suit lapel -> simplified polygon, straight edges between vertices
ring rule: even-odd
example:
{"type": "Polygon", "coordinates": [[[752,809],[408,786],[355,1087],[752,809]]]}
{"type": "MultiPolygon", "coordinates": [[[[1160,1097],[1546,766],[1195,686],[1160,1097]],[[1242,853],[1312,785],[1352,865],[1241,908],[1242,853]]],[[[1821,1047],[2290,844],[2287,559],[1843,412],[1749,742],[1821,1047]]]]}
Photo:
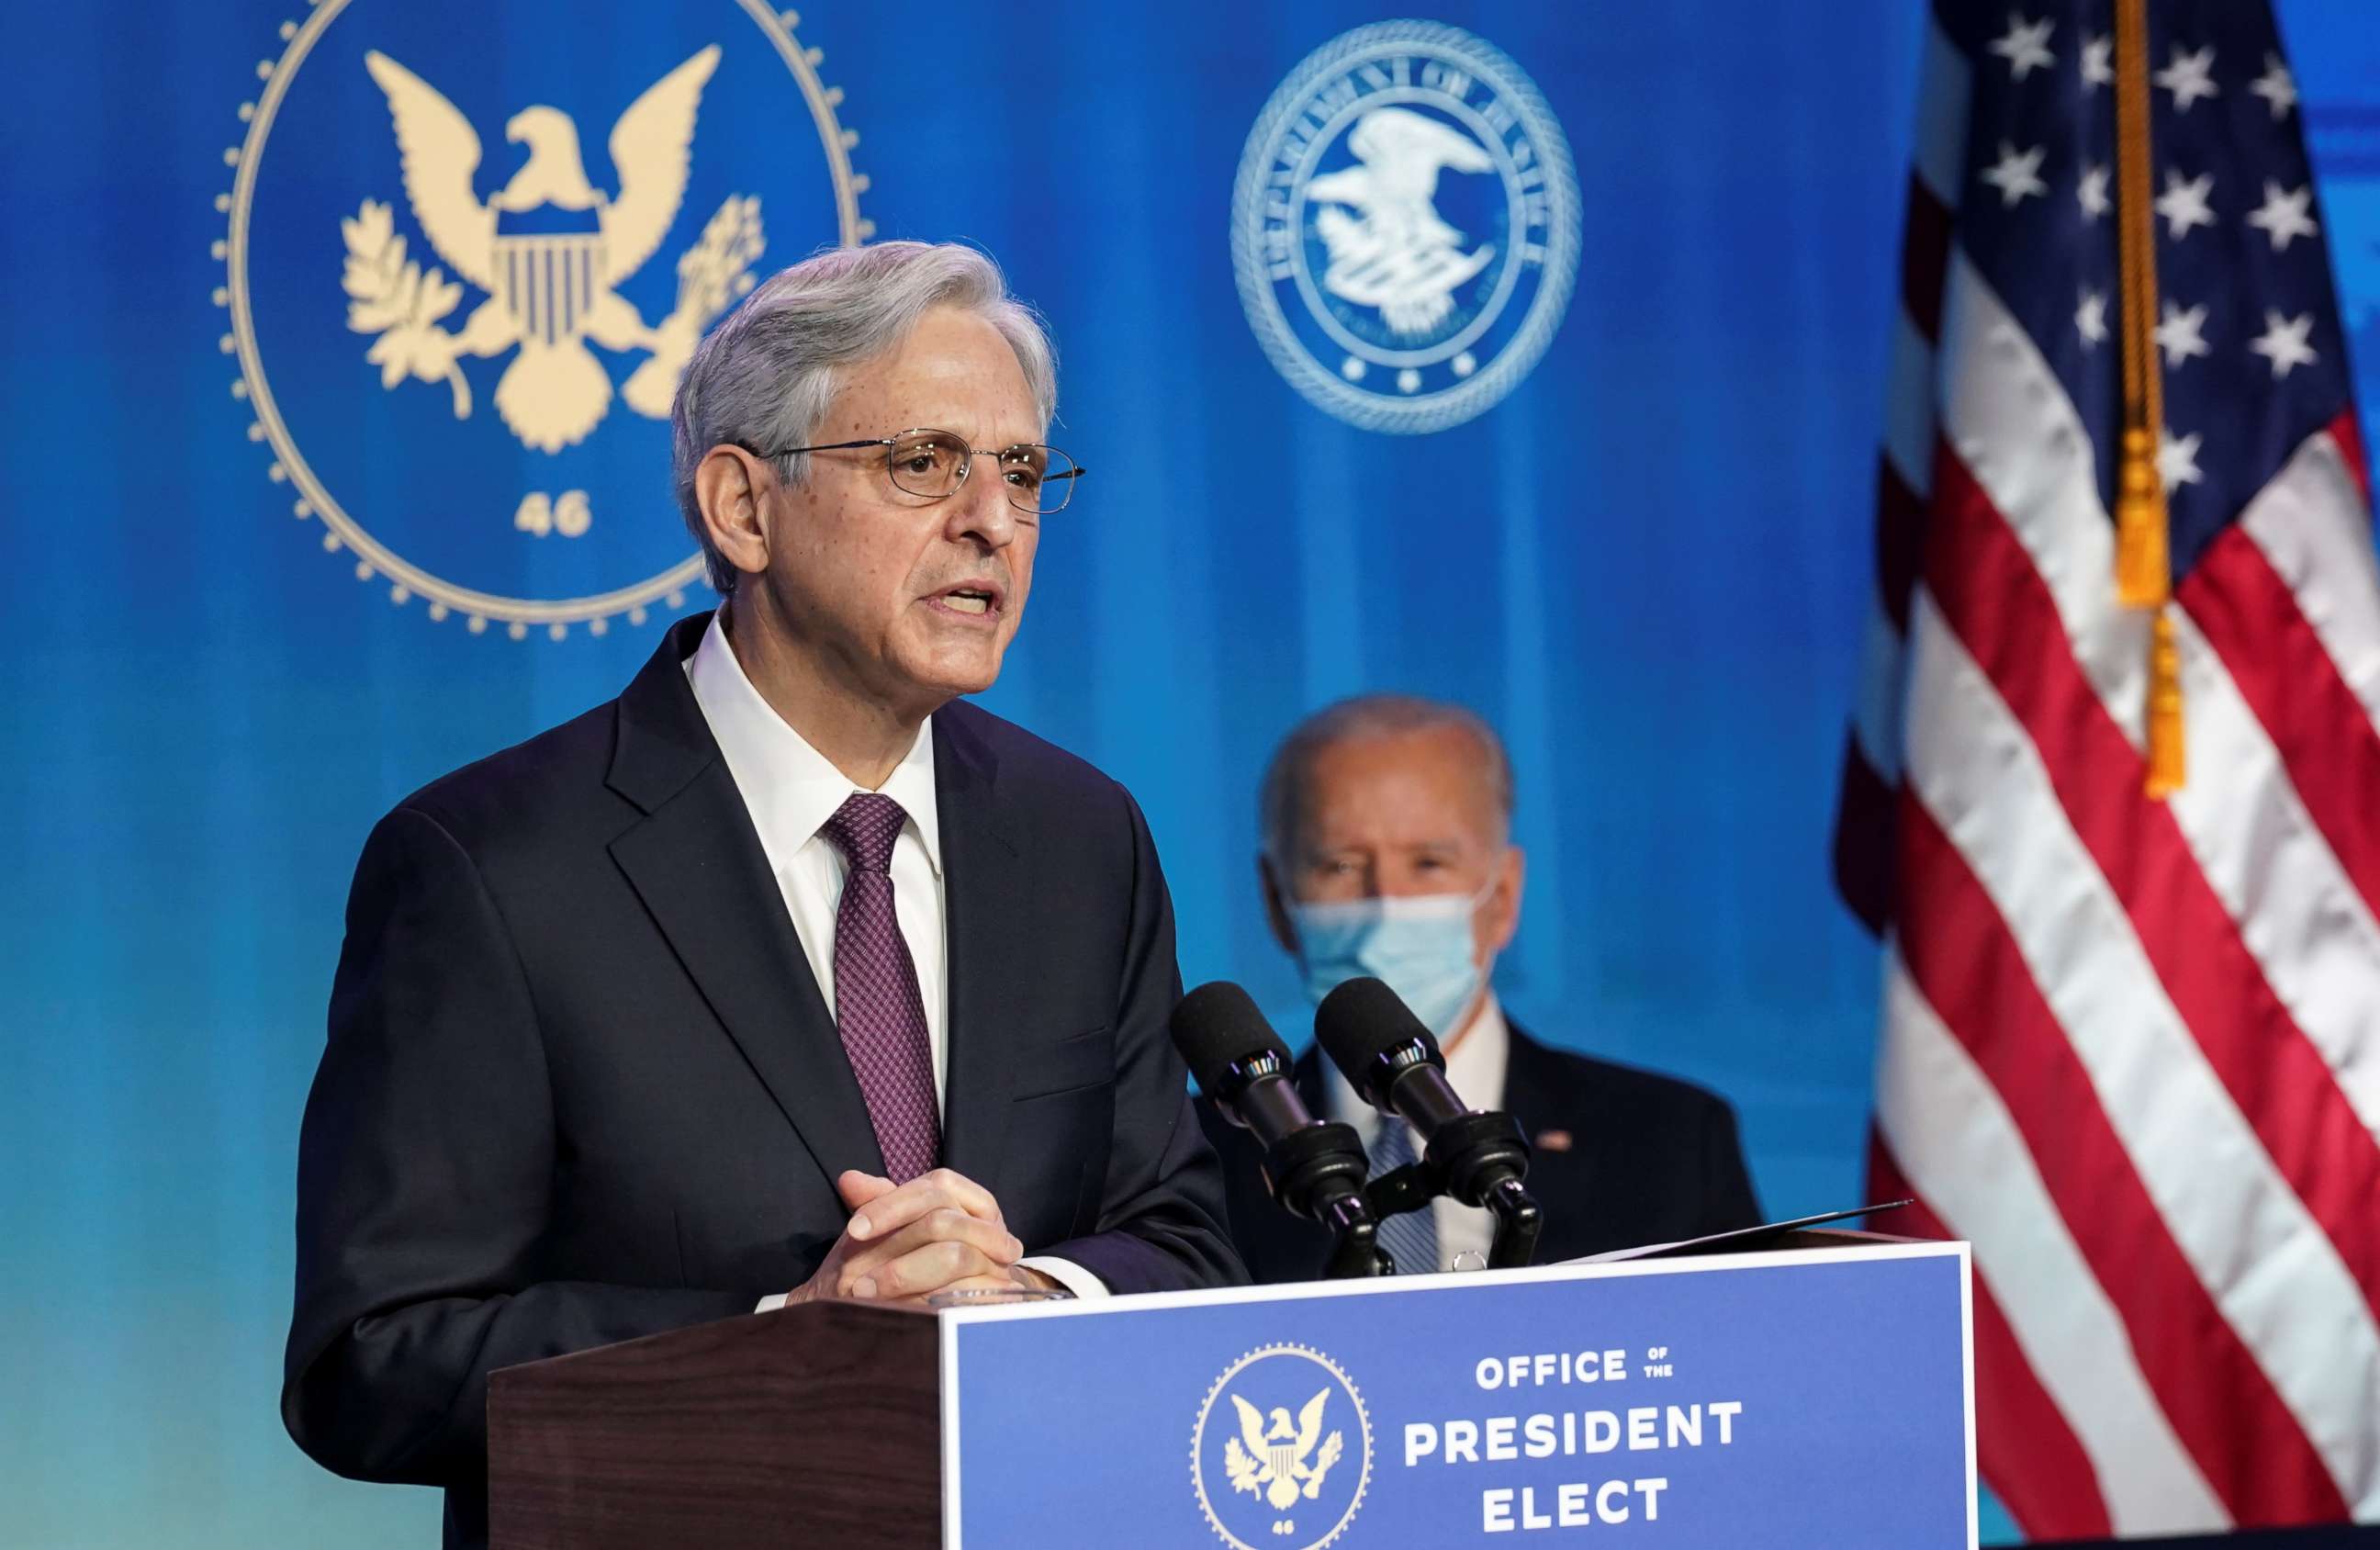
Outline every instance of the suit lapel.
{"type": "Polygon", "coordinates": [[[943,872],[947,985],[943,1161],[995,1194],[1004,1156],[1012,1081],[1019,1044],[1030,1032],[1031,1009],[1018,976],[1024,934],[1031,926],[1031,891],[1026,861],[1012,838],[997,793],[998,760],[981,733],[981,713],[955,701],[933,719],[935,771],[943,872]]]}
{"type": "Polygon", "coordinates": [[[708,616],[681,622],[619,702],[618,731],[609,783],[648,815],[610,844],[611,853],[720,1022],[831,1181],[845,1168],[881,1173],[885,1165],[837,1029],[805,958],[745,805],[705,725],[680,665],[699,641],[708,616]]]}
{"type": "Polygon", "coordinates": [[[1568,1129],[1569,1148],[1556,1151],[1540,1144],[1549,1127],[1579,1127],[1591,1117],[1591,1095],[1578,1090],[1570,1066],[1508,1020],[1509,1046],[1504,1108],[1519,1120],[1533,1148],[1529,1185],[1547,1206],[1547,1226],[1537,1259],[1541,1265],[1590,1251],[1576,1246],[1586,1240],[1598,1207],[1591,1153],[1598,1138],[1579,1129],[1568,1129]]]}

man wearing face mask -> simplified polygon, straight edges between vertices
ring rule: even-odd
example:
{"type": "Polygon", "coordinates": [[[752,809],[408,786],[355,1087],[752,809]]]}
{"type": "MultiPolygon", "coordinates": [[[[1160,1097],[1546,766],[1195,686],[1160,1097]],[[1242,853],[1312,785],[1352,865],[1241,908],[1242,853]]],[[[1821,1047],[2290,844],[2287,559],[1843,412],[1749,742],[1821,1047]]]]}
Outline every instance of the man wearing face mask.
{"type": "MultiPolygon", "coordinates": [[[[1342,701],[1300,722],[1272,757],[1261,792],[1260,882],[1274,935],[1299,963],[1308,998],[1317,1003],[1345,979],[1373,975],[1390,986],[1440,1041],[1451,1084],[1471,1107],[1512,1111],[1533,1142],[1530,1184],[1546,1210],[1538,1263],[1752,1226],[1760,1219],[1729,1104],[1713,1094],[1674,1079],[1552,1048],[1508,1021],[1489,980],[1494,961],[1518,930],[1524,856],[1510,839],[1513,797],[1510,763],[1496,733],[1469,710],[1409,696],[1375,695],[1342,701]]],[[[1233,1238],[1255,1279],[1275,1282],[1319,1278],[1329,1245],[1321,1229],[1291,1217],[1269,1199],[1252,1137],[1225,1123],[1202,1096],[1198,1112],[1223,1161],[1233,1238]]],[[[1487,1212],[1446,1201],[1383,1224],[1381,1240],[1404,1272],[1482,1264],[1493,1232],[1487,1212]]],[[[1375,1177],[1418,1156],[1422,1139],[1402,1122],[1383,1121],[1311,1047],[1295,1063],[1295,1082],[1313,1113],[1351,1123],[1363,1138],[1375,1177]]]]}

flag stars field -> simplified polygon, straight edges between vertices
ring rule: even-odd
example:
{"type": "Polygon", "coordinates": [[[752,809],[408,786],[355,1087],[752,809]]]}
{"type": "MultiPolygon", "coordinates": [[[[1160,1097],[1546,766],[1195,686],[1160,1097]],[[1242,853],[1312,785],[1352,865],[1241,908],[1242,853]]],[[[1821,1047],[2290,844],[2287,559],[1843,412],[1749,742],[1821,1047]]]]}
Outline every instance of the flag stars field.
{"type": "Polygon", "coordinates": [[[2030,22],[2011,14],[2009,33],[1989,45],[1990,52],[2008,61],[2012,79],[2021,82],[2035,68],[2046,68],[2055,64],[2056,54],[2046,45],[2055,27],[2054,18],[2030,22]]]}
{"type": "Polygon", "coordinates": [[[2211,45],[2188,54],[2176,44],[2169,67],[2155,75],[2154,82],[2172,94],[2175,111],[2186,114],[2198,99],[2220,96],[2219,89],[2211,79],[2216,52],[2211,45]]]}
{"type": "Polygon", "coordinates": [[[2103,163],[2087,166],[2077,185],[2077,200],[2084,219],[2094,223],[2111,211],[2111,202],[2108,190],[2110,168],[2103,163]]]}
{"type": "Polygon", "coordinates": [[[2311,214],[2312,185],[2303,186],[2293,192],[2284,190],[2277,182],[2268,179],[2265,183],[2265,203],[2245,218],[2248,224],[2266,232],[2273,251],[2285,251],[2297,237],[2316,236],[2318,228],[2311,214]]]}
{"type": "Polygon", "coordinates": [[[2208,355],[2211,349],[2203,333],[2208,309],[2203,305],[2181,309],[2169,300],[2164,304],[2161,320],[2155,333],[2155,341],[2164,353],[2166,365],[2169,369],[2180,366],[2188,360],[2208,355]]]}
{"type": "Polygon", "coordinates": [[[2266,57],[2267,70],[2249,87],[2251,93],[2268,101],[2273,119],[2277,122],[2289,114],[2299,101],[2291,74],[2277,55],[2268,54],[2266,57]]]}
{"type": "Polygon", "coordinates": [[[2029,196],[2046,196],[2047,187],[2038,175],[2046,148],[2038,146],[2020,153],[2010,142],[2002,141],[1999,162],[1982,175],[1983,181],[2000,189],[2003,206],[2013,207],[2029,196]]]}
{"type": "Polygon", "coordinates": [[[2166,190],[2154,203],[2155,212],[2168,220],[2168,236],[2178,241],[2198,226],[2212,226],[2216,221],[2210,203],[2213,176],[2207,174],[2186,181],[2176,172],[2168,170],[2166,175],[2166,190]]]}
{"type": "Polygon", "coordinates": [[[2248,345],[2251,351],[2270,360],[2273,379],[2284,380],[2294,368],[2313,364],[2319,357],[2309,340],[2314,321],[2313,314],[2306,313],[2292,320],[2284,318],[2278,310],[2265,310],[2266,332],[2248,345]]]}

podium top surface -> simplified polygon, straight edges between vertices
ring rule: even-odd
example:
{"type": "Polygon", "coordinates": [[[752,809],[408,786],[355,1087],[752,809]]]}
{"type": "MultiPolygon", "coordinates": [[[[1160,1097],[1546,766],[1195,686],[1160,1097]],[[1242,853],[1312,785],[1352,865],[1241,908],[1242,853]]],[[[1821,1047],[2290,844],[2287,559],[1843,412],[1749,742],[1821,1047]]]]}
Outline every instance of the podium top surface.
{"type": "Polygon", "coordinates": [[[1970,1245],[1962,1241],[1923,1240],[1859,1231],[1815,1229],[1789,1234],[1774,1247],[1739,1253],[1621,1258],[1603,1257],[1514,1269],[1460,1271],[1334,1281],[1317,1281],[1143,1294],[1126,1298],[994,1302],[939,1310],[936,1315],[944,1323],[961,1325],[1024,1319],[1142,1314],[1159,1309],[1274,1302],[1307,1302],[1336,1298],[1404,1296],[1433,1290],[1473,1290],[1494,1287],[1643,1277],[1725,1275],[1761,1267],[1883,1263],[1906,1259],[1951,1260],[1965,1269],[1970,1260],[1970,1245]]]}

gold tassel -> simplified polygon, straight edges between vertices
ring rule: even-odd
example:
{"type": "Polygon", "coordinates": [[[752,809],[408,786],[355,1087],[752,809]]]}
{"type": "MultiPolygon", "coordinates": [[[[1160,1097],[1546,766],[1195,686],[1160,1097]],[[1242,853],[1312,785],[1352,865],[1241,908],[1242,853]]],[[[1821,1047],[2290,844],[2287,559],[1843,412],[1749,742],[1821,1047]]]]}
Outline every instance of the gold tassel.
{"type": "Polygon", "coordinates": [[[2143,427],[2128,427],[2123,432],[2117,495],[2118,539],[2116,578],[2119,602],[2128,609],[2158,608],[2167,601],[2169,587],[2168,521],[2161,478],[2155,465],[2155,437],[2143,427]]]}
{"type": "Polygon", "coordinates": [[[2155,618],[2152,631],[2146,725],[2148,768],[2145,793],[2152,800],[2161,800],[2183,786],[2186,771],[2181,694],[2179,677],[2179,654],[2173,623],[2168,610],[2160,609],[2155,618]]]}
{"type": "Polygon", "coordinates": [[[2151,175],[2151,122],[2144,0],[2116,0],[2114,35],[2117,124],[2117,201],[2124,417],[2118,473],[2116,586],[2122,607],[2156,610],[2151,630],[2145,712],[2146,795],[2159,801],[2182,786],[2185,769],[2178,648],[2168,608],[2171,587],[2168,511],[2157,459],[2162,435],[2162,369],[2155,333],[2158,306],[2151,175]]]}

